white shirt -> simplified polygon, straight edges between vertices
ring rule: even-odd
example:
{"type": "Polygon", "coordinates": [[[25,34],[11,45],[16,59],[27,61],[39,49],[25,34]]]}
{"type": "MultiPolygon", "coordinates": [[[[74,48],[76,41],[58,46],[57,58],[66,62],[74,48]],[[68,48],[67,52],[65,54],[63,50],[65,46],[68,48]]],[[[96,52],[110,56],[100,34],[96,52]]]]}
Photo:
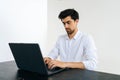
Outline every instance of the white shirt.
{"type": "Polygon", "coordinates": [[[84,65],[86,69],[93,70],[96,68],[97,60],[96,52],[96,48],[93,40],[91,36],[87,34],[81,33],[83,32],[78,31],[75,36],[71,39],[69,39],[68,35],[63,35],[59,37],[57,41],[55,46],[49,54],[48,57],[52,58],[53,59],[57,59],[58,57],[59,56],[60,56],[60,60],[64,62],[83,62],[84,65]]]}

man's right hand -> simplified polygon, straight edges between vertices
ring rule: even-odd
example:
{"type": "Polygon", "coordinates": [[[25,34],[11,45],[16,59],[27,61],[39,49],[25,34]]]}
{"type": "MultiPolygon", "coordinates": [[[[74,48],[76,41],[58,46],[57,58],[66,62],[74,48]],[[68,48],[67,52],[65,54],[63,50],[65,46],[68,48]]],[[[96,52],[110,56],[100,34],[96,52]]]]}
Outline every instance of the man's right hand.
{"type": "Polygon", "coordinates": [[[44,60],[45,64],[49,64],[50,63],[52,59],[48,57],[44,57],[44,60]]]}

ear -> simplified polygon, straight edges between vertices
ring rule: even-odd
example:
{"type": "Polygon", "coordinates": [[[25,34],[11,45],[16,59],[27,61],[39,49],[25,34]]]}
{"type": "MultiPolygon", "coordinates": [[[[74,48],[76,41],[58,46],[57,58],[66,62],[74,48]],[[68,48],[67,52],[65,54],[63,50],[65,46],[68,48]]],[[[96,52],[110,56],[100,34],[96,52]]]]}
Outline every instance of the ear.
{"type": "Polygon", "coordinates": [[[76,23],[80,22],[79,21],[79,19],[76,19],[76,23]]]}

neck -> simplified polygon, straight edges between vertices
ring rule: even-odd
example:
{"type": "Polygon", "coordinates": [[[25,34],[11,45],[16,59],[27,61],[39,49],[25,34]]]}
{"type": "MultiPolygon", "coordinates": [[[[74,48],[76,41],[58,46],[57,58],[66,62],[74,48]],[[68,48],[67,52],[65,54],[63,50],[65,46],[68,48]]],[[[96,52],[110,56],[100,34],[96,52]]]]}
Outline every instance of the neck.
{"type": "Polygon", "coordinates": [[[69,39],[72,39],[75,35],[77,33],[78,29],[74,29],[76,30],[71,34],[68,34],[69,39]]]}

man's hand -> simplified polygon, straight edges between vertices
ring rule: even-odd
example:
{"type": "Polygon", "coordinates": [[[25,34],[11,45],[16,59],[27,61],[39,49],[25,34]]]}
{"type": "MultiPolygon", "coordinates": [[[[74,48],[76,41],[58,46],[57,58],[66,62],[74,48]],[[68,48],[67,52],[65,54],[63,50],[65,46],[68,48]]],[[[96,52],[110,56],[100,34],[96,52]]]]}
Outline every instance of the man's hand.
{"type": "Polygon", "coordinates": [[[51,69],[55,67],[65,68],[66,66],[65,62],[63,62],[56,60],[51,60],[48,65],[48,68],[51,69]]]}
{"type": "Polygon", "coordinates": [[[52,60],[51,58],[47,57],[46,58],[45,56],[44,61],[48,66],[49,69],[51,69],[55,67],[66,68],[66,67],[71,68],[76,68],[85,69],[85,67],[83,63],[81,62],[63,62],[56,60],[52,60]]]}
{"type": "Polygon", "coordinates": [[[49,64],[50,63],[52,59],[48,57],[45,57],[44,60],[45,64],[49,64]]]}

